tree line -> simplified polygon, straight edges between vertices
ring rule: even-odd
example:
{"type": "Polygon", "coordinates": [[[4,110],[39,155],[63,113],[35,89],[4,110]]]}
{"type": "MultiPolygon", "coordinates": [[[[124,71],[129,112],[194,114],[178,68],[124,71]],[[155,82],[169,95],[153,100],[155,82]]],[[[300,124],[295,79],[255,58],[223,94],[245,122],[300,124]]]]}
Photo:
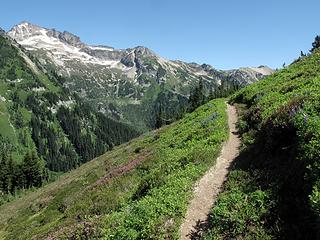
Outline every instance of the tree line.
{"type": "Polygon", "coordinates": [[[48,173],[45,167],[45,162],[41,159],[40,159],[35,151],[31,151],[26,154],[21,162],[14,161],[11,155],[5,154],[1,154],[0,159],[0,191],[7,194],[10,193],[12,194],[19,189],[27,189],[31,187],[37,187],[41,186],[44,181],[48,179],[48,173]]]}
{"type": "Polygon", "coordinates": [[[174,96],[171,95],[175,95],[169,91],[160,91],[157,98],[152,105],[153,111],[151,115],[152,120],[154,123],[153,128],[158,128],[164,125],[169,124],[177,120],[182,118],[187,112],[193,112],[197,108],[204,104],[213,99],[226,97],[232,94],[241,88],[241,86],[238,82],[229,80],[222,80],[220,85],[214,88],[210,86],[205,86],[203,79],[199,79],[198,83],[191,89],[188,100],[187,98],[178,95],[174,96]]]}

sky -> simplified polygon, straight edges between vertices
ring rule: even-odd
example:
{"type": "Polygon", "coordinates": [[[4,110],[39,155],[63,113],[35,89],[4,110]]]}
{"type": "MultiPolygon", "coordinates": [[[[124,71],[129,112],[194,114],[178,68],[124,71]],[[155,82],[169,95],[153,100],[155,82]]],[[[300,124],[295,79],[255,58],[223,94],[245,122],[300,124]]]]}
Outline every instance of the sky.
{"type": "Polygon", "coordinates": [[[40,26],[61,30],[66,30],[79,36],[83,42],[90,44],[100,44],[122,49],[137,46],[146,46],[163,57],[173,60],[179,59],[188,62],[207,63],[218,69],[229,69],[247,66],[267,65],[273,68],[279,68],[284,63],[289,63],[299,56],[301,50],[307,52],[310,48],[315,36],[320,33],[319,13],[320,5],[320,0],[270,0],[266,1],[256,0],[115,0],[111,1],[105,0],[56,0],[52,1],[38,0],[11,0],[1,2],[0,27],[6,30],[23,21],[27,21],[40,26]]]}

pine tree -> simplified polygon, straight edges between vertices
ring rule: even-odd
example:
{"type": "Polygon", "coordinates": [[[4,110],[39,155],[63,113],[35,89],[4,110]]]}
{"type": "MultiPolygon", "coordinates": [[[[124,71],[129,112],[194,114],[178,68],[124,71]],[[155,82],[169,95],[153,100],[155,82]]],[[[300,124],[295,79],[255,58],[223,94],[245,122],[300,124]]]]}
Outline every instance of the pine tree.
{"type": "Polygon", "coordinates": [[[214,93],[212,88],[210,88],[208,99],[209,101],[215,98],[214,93]]]}
{"type": "Polygon", "coordinates": [[[312,44],[312,49],[309,51],[312,52],[316,49],[320,47],[320,37],[318,34],[315,38],[314,42],[312,44]]]}
{"type": "Polygon", "coordinates": [[[199,82],[198,86],[195,88],[193,92],[191,92],[189,99],[189,112],[191,112],[195,110],[195,109],[203,104],[205,100],[204,89],[203,85],[203,81],[202,78],[199,82]]]}
{"type": "Polygon", "coordinates": [[[29,188],[34,186],[37,187],[41,186],[42,182],[46,178],[45,173],[45,167],[44,163],[37,155],[35,151],[30,152],[32,153],[27,153],[25,157],[24,158],[21,168],[23,176],[25,180],[25,188],[29,188]]]}
{"type": "Polygon", "coordinates": [[[156,128],[161,128],[159,127],[163,126],[163,119],[162,106],[163,105],[159,104],[158,110],[156,114],[155,127],[156,128]]]}

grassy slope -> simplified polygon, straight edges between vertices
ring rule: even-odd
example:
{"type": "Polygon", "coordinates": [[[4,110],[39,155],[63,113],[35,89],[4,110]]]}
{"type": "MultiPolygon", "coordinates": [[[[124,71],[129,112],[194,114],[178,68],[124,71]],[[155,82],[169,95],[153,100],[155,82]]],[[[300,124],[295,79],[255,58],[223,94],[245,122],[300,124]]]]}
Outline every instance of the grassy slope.
{"type": "Polygon", "coordinates": [[[227,139],[227,118],[224,99],[209,102],[178,122],[140,137],[120,146],[100,157],[62,176],[59,180],[21,198],[0,207],[0,239],[43,239],[47,236],[62,238],[67,238],[87,235],[91,238],[103,236],[108,239],[141,239],[145,238],[162,239],[167,237],[178,238],[177,231],[181,220],[186,210],[188,200],[192,193],[192,185],[209,167],[213,165],[221,147],[222,142],[227,139]],[[120,171],[113,171],[114,177],[101,184],[95,184],[112,170],[131,161],[143,161],[139,165],[122,175],[120,171]]]}
{"type": "Polygon", "coordinates": [[[320,192],[320,116],[320,51],[318,50],[311,55],[302,59],[279,71],[266,79],[242,89],[232,97],[231,101],[247,105],[247,110],[243,111],[242,118],[239,122],[239,129],[242,134],[243,144],[243,150],[228,179],[225,188],[211,214],[211,229],[205,238],[210,239],[235,238],[256,239],[270,239],[274,238],[289,239],[315,239],[319,228],[316,218],[320,218],[320,192]]]}

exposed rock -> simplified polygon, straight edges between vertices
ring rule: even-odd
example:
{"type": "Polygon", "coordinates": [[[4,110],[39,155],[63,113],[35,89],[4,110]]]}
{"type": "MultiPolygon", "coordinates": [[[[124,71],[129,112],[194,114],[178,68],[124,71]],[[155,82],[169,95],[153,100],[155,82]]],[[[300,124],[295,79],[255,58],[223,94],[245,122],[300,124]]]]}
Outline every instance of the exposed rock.
{"type": "Polygon", "coordinates": [[[121,59],[121,63],[128,67],[132,67],[135,66],[135,56],[134,52],[130,53],[128,55],[121,59]]]}
{"type": "Polygon", "coordinates": [[[77,36],[73,34],[66,31],[62,32],[60,32],[54,29],[52,29],[47,31],[47,35],[50,37],[51,36],[57,38],[63,42],[64,42],[73,46],[78,47],[83,47],[86,45],[81,42],[80,37],[77,36]]]}

